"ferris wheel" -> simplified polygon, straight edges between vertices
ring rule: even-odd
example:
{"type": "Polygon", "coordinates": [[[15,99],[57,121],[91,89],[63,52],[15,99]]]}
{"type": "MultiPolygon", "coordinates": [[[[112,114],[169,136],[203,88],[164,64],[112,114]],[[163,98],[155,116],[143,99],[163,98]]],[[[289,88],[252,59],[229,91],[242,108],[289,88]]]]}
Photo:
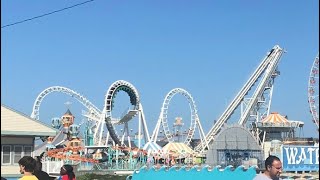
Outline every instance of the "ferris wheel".
{"type": "Polygon", "coordinates": [[[311,114],[312,114],[313,121],[316,125],[318,130],[319,130],[319,53],[318,53],[315,59],[311,68],[308,85],[308,100],[311,114]]]}

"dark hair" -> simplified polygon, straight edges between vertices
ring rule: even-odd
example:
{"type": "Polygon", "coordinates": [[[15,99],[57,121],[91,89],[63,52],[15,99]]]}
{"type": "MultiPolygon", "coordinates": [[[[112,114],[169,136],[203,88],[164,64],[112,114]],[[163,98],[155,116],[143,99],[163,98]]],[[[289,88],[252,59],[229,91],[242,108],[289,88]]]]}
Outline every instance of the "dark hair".
{"type": "Polygon", "coordinates": [[[71,165],[66,164],[62,166],[64,167],[63,168],[66,170],[66,174],[68,175],[69,180],[73,180],[74,177],[75,179],[75,175],[73,171],[73,167],[71,165]]]}
{"type": "Polygon", "coordinates": [[[33,173],[35,169],[36,165],[36,160],[30,156],[26,156],[22,157],[18,162],[20,166],[21,165],[24,166],[24,170],[27,172],[29,172],[33,173]]]}
{"type": "Polygon", "coordinates": [[[268,166],[272,166],[272,163],[275,161],[280,161],[280,159],[278,157],[270,155],[265,161],[265,168],[267,171],[268,166]]]}
{"type": "Polygon", "coordinates": [[[36,165],[35,170],[37,171],[41,171],[42,169],[42,164],[40,156],[36,156],[35,158],[36,162],[36,165]]]}

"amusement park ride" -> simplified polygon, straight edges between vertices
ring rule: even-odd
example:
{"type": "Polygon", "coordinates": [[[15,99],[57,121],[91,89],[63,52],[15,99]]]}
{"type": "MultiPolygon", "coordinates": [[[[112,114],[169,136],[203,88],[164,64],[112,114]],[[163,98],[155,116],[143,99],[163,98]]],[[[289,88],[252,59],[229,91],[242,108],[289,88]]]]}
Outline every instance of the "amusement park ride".
{"type": "Polygon", "coordinates": [[[310,73],[308,85],[308,100],[310,107],[310,111],[312,115],[312,119],[319,131],[319,55],[318,53],[313,63],[310,73]]]}
{"type": "MultiPolygon", "coordinates": [[[[242,110],[240,118],[238,122],[239,124],[244,126],[248,121],[257,122],[264,116],[268,115],[271,103],[273,88],[274,80],[279,73],[277,69],[280,59],[284,51],[283,49],[276,45],[267,54],[258,67],[251,76],[240,91],[222,114],[206,136],[206,141],[210,143],[212,142],[217,134],[221,129],[224,123],[226,123],[238,106],[243,103],[245,106],[244,110],[242,110]],[[258,85],[251,97],[245,97],[258,81],[259,77],[261,80],[258,85]]],[[[205,151],[205,143],[201,143],[194,149],[201,152],[205,151]]],[[[256,136],[258,140],[259,136],[256,136]]]]}
{"type": "MultiPolygon", "coordinates": [[[[118,157],[122,155],[116,151],[121,150],[123,156],[130,156],[130,158],[136,158],[138,153],[146,157],[143,162],[147,162],[148,157],[153,153],[175,153],[173,152],[162,152],[161,148],[157,143],[159,132],[163,132],[166,143],[175,143],[189,147],[197,128],[199,132],[200,142],[192,151],[187,157],[195,156],[197,154],[204,154],[222,128],[228,121],[237,108],[241,105],[241,114],[238,121],[238,125],[248,128],[256,139],[257,143],[263,146],[265,134],[265,127],[259,126],[259,123],[270,114],[270,109],[275,79],[280,73],[278,67],[281,57],[285,51],[277,45],[268,52],[262,61],[236,96],[214,124],[207,134],[204,133],[193,97],[185,89],[179,88],[172,89],[165,97],[158,120],[151,136],[149,134],[145,117],[139,94],[136,88],[130,83],[123,80],[119,80],[115,82],[109,87],[104,99],[104,107],[100,110],[84,96],[77,92],[68,88],[60,86],[53,86],[46,89],[39,94],[35,101],[31,117],[39,121],[40,104],[48,94],[55,92],[64,93],[74,98],[82,104],[88,111],[82,114],[88,119],[87,135],[92,138],[86,141],[85,147],[88,149],[107,149],[109,161],[113,162],[113,156],[118,157]],[[185,135],[183,143],[176,142],[173,131],[169,127],[168,116],[169,106],[172,98],[178,94],[183,95],[187,100],[189,104],[191,115],[190,126],[185,135]],[[127,110],[126,114],[119,118],[114,117],[112,113],[113,111],[115,98],[120,91],[124,92],[129,96],[131,108],[127,110]],[[138,130],[135,147],[131,146],[131,141],[130,132],[133,127],[129,127],[129,121],[138,115],[138,130]],[[118,126],[123,126],[120,135],[118,126]]],[[[319,83],[319,59],[317,55],[311,69],[308,90],[309,103],[314,123],[319,127],[319,97],[318,93],[319,83]]],[[[83,150],[84,146],[77,146],[69,144],[63,149],[48,148],[47,154],[49,157],[86,162],[99,162],[92,157],[88,158],[83,158],[81,154],[88,150],[83,150]],[[67,155],[67,151],[72,154],[67,155]]],[[[69,141],[78,140],[75,131],[80,129],[74,125],[72,119],[72,123],[65,127],[64,133],[70,131],[73,135],[69,141]]],[[[51,136],[47,141],[49,144],[54,141],[51,136]]],[[[176,126],[181,125],[181,120],[178,120],[176,126]]],[[[95,153],[102,153],[102,151],[95,151],[95,153]]],[[[168,158],[174,157],[169,155],[168,158]]],[[[103,159],[102,155],[99,159],[103,159]]]]}

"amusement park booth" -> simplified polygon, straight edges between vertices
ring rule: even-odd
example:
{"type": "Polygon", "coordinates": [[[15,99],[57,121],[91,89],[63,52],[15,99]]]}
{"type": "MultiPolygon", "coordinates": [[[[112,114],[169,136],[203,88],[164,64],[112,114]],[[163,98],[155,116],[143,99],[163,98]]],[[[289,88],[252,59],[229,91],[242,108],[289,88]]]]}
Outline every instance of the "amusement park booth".
{"type": "MultiPolygon", "coordinates": [[[[188,162],[184,160],[188,160],[189,158],[193,158],[193,156],[195,153],[189,146],[184,143],[178,142],[171,142],[167,144],[162,148],[162,152],[168,152],[177,162],[178,163],[184,163],[188,162]]],[[[188,163],[190,161],[189,159],[188,163]]],[[[196,161],[195,159],[194,161],[196,161]]]]}
{"type": "Polygon", "coordinates": [[[262,133],[260,133],[260,138],[262,142],[262,146],[264,150],[264,156],[266,157],[270,155],[268,154],[280,153],[278,152],[273,152],[280,148],[281,144],[285,143],[287,141],[291,140],[296,139],[296,134],[297,129],[302,129],[304,124],[304,122],[298,121],[290,121],[284,116],[283,116],[276,112],[274,112],[262,119],[262,121],[256,123],[255,125],[258,129],[262,131],[262,133]]]}
{"type": "Polygon", "coordinates": [[[24,114],[6,106],[1,103],[1,176],[10,179],[17,179],[21,177],[19,170],[18,160],[24,156],[34,156],[33,152],[35,143],[35,137],[44,137],[55,136],[58,132],[53,128],[39,121],[32,119],[28,116],[24,114]]]}
{"type": "Polygon", "coordinates": [[[236,124],[232,125],[226,125],[224,126],[211,144],[209,144],[209,148],[206,154],[206,164],[213,166],[219,165],[223,167],[230,165],[236,167],[242,165],[249,167],[250,166],[258,165],[259,169],[261,167],[263,159],[263,154],[262,149],[257,140],[252,134],[249,130],[242,126],[236,124]]]}

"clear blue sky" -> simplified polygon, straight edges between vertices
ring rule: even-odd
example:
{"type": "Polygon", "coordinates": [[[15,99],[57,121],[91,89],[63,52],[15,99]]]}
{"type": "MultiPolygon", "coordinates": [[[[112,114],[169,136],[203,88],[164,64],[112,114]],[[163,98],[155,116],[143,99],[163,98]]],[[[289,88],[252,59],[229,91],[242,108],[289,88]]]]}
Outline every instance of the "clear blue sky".
{"type": "MultiPolygon", "coordinates": [[[[49,87],[57,85],[67,87],[82,94],[98,107],[102,109],[107,88],[116,80],[127,80],[139,90],[150,134],[151,134],[159,115],[161,106],[165,96],[171,89],[178,87],[186,89],[195,99],[202,125],[206,134],[213,123],[213,120],[218,118],[245,83],[269,50],[276,44],[287,50],[278,66],[282,74],[276,79],[271,110],[287,116],[292,120],[305,121],[304,136],[318,136],[315,126],[312,122],[308,104],[307,88],[310,69],[319,48],[319,0],[297,0],[233,1],[183,1],[179,0],[147,1],[134,1],[96,0],[90,3],[30,21],[1,29],[1,102],[28,115],[32,112],[33,103],[40,92],[49,87]]],[[[38,0],[30,1],[5,0],[1,2],[1,26],[44,14],[83,2],[78,0],[42,1],[38,0]]],[[[40,109],[40,120],[49,124],[51,118],[62,115],[66,110],[65,101],[73,102],[70,108],[80,123],[82,105],[67,95],[52,93],[43,100],[40,109]]],[[[185,121],[190,117],[187,101],[178,96],[173,98],[169,113],[173,117],[181,115],[185,121]]],[[[128,105],[126,94],[119,94],[118,107],[128,105]]]]}

